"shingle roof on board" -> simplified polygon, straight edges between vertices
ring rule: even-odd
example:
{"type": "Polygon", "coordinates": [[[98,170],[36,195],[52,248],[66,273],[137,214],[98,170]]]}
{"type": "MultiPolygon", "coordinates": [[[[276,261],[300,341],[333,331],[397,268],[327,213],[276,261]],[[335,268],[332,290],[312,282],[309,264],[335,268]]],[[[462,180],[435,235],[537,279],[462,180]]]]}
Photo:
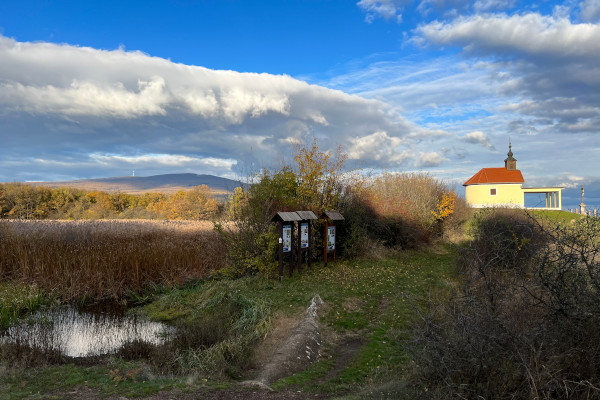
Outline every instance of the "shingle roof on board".
{"type": "Polygon", "coordinates": [[[344,220],[344,218],[340,212],[336,211],[325,211],[321,216],[320,218],[323,219],[340,220],[344,220]]]}
{"type": "Polygon", "coordinates": [[[300,216],[302,220],[315,220],[319,218],[311,211],[296,211],[296,213],[300,216]]]}
{"type": "Polygon", "coordinates": [[[299,221],[303,219],[295,212],[277,212],[271,219],[271,221],[282,221],[284,222],[299,221]]]}

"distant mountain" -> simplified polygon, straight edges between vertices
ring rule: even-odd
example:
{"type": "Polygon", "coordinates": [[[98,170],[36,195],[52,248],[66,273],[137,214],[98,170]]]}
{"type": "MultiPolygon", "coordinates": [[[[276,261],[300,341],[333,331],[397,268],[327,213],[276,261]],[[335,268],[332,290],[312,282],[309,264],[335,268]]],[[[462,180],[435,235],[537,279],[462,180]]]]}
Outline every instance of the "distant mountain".
{"type": "Polygon", "coordinates": [[[180,190],[186,190],[198,185],[206,185],[210,188],[217,194],[225,194],[232,193],[236,187],[241,186],[238,181],[211,175],[201,175],[190,173],[183,173],[181,174],[168,174],[143,177],[133,177],[133,176],[64,181],[46,182],[29,182],[29,184],[53,188],[60,187],[70,187],[88,191],[97,190],[95,191],[118,192],[136,194],[148,192],[173,193],[180,190]]]}

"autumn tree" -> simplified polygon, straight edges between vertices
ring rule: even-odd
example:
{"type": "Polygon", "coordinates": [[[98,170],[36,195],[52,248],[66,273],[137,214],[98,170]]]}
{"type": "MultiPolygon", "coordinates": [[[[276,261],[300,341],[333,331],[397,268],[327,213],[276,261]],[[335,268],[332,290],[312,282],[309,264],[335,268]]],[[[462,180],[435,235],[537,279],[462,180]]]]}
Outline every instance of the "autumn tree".
{"type": "Polygon", "coordinates": [[[298,144],[295,151],[294,162],[295,160],[294,169],[298,185],[298,205],[305,209],[319,213],[328,209],[337,209],[342,189],[341,184],[341,180],[344,164],[347,158],[347,154],[343,153],[340,145],[333,153],[330,151],[322,151],[319,147],[317,139],[315,138],[310,146],[298,144]]]}
{"type": "Polygon", "coordinates": [[[236,190],[230,202],[228,215],[231,220],[229,225],[221,224],[216,226],[223,234],[228,243],[230,268],[236,274],[242,274],[260,272],[271,273],[274,269],[274,263],[277,246],[277,234],[270,218],[278,211],[312,210],[317,214],[327,209],[337,209],[342,191],[342,170],[346,156],[339,147],[335,152],[321,151],[317,140],[313,139],[312,144],[307,146],[299,144],[295,147],[294,163],[290,165],[283,163],[273,170],[265,169],[251,178],[251,183],[236,190]]]}

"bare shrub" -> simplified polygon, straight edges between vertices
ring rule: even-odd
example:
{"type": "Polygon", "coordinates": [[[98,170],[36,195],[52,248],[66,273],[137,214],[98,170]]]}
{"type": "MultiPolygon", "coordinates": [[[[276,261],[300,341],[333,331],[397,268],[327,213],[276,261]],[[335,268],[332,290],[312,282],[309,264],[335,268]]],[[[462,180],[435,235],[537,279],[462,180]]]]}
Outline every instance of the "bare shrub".
{"type": "Polygon", "coordinates": [[[420,350],[415,351],[418,378],[422,384],[434,389],[432,397],[508,399],[600,398],[600,300],[600,218],[583,218],[573,225],[559,225],[538,221],[523,212],[487,212],[476,222],[473,241],[460,252],[459,265],[464,287],[451,298],[432,302],[430,311],[422,316],[422,322],[416,330],[416,343],[420,350]]]}
{"type": "Polygon", "coordinates": [[[214,232],[210,222],[173,221],[136,221],[114,220],[80,221],[36,221],[2,220],[0,224],[0,275],[2,279],[34,284],[47,291],[58,293],[66,299],[86,297],[109,298],[118,298],[128,290],[139,290],[152,283],[172,285],[203,276],[212,270],[222,268],[224,260],[224,244],[219,235],[214,232]]]}

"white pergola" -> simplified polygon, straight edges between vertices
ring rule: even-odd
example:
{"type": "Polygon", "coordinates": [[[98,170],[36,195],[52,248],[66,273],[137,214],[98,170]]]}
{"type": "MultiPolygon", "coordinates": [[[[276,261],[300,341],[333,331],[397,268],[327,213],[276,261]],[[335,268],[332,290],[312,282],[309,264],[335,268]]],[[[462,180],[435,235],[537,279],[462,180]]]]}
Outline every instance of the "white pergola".
{"type": "Polygon", "coordinates": [[[534,209],[541,209],[562,210],[562,199],[561,195],[562,187],[532,187],[530,188],[522,188],[524,195],[528,193],[544,193],[546,197],[546,202],[545,207],[527,207],[534,209]]]}

